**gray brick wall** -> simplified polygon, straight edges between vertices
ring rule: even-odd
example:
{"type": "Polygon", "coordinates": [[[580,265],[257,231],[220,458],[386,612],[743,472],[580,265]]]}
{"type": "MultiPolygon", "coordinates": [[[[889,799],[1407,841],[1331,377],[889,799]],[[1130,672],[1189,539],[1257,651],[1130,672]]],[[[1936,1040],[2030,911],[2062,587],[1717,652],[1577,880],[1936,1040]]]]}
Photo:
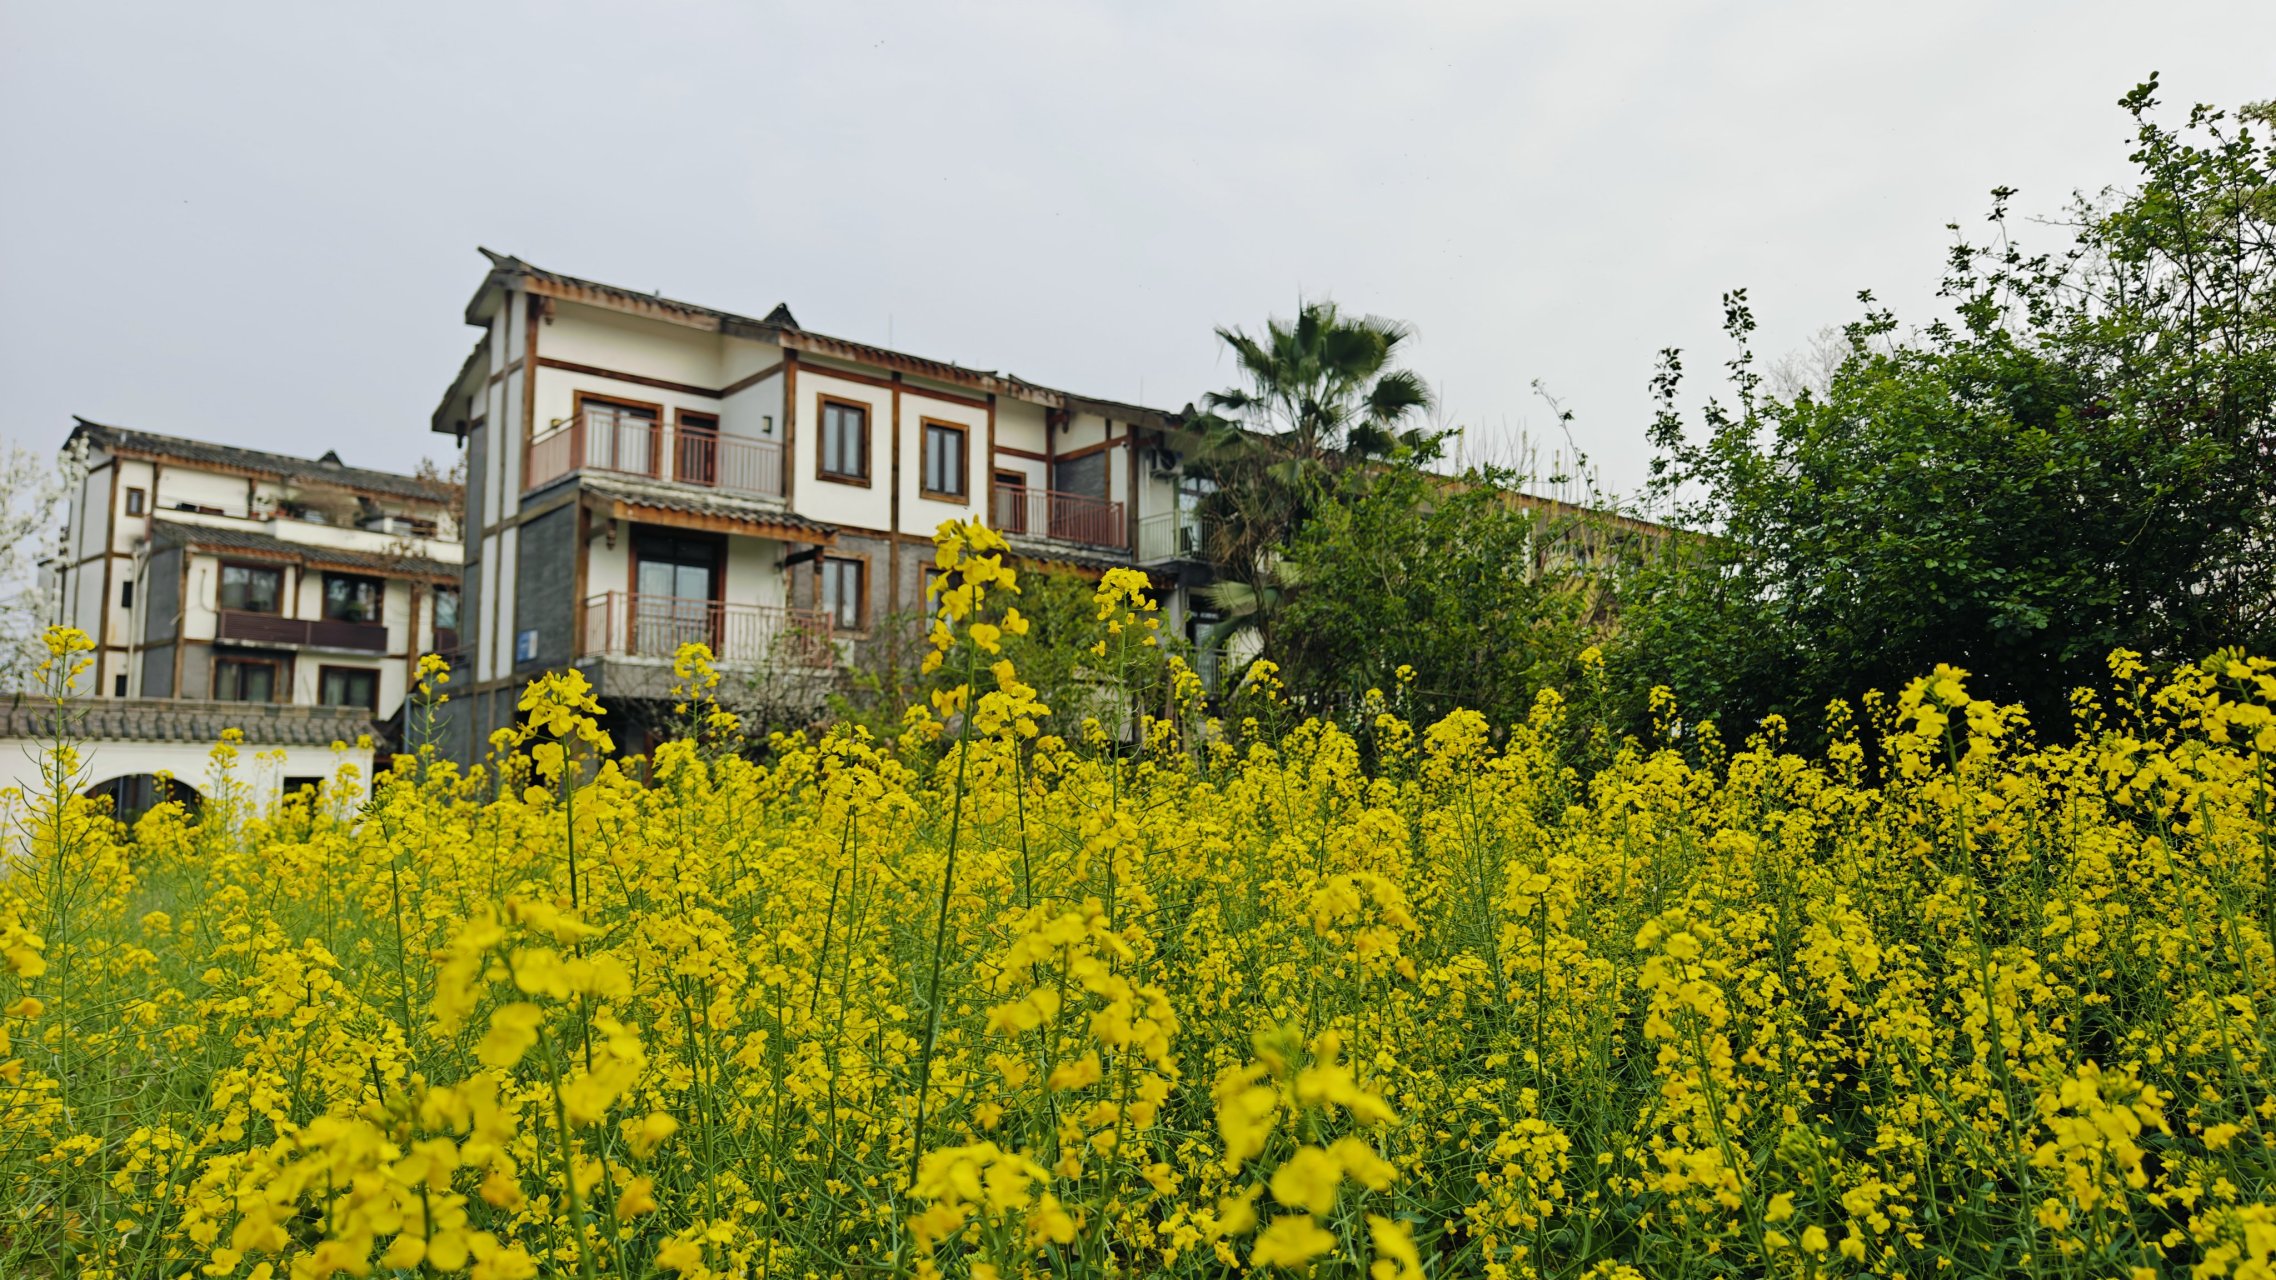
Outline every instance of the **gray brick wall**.
{"type": "Polygon", "coordinates": [[[185,643],[181,645],[183,652],[181,665],[182,685],[175,696],[191,698],[210,698],[212,691],[211,646],[203,643],[185,643]]]}
{"type": "Polygon", "coordinates": [[[517,674],[565,668],[572,658],[572,628],[575,616],[576,515],[574,506],[567,506],[525,523],[520,529],[515,608],[516,630],[534,628],[539,632],[536,659],[514,664],[517,674]]]}
{"type": "Polygon", "coordinates": [[[149,556],[140,588],[144,593],[144,632],[140,642],[146,646],[142,654],[141,691],[145,698],[174,697],[173,681],[174,647],[181,625],[181,571],[184,552],[178,547],[159,547],[149,556]]]}

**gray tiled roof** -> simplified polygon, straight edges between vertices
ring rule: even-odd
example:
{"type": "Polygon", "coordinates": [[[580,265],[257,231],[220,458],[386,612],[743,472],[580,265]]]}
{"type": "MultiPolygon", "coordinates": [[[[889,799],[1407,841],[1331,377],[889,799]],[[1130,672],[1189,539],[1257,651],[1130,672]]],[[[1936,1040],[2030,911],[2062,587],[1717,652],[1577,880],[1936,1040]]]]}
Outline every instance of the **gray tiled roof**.
{"type": "Polygon", "coordinates": [[[788,511],[780,500],[749,498],[702,487],[645,481],[632,477],[586,472],[580,479],[583,490],[594,495],[643,506],[700,515],[765,522],[809,534],[818,542],[834,538],[837,528],[788,511]]]}
{"type": "Polygon", "coordinates": [[[290,541],[249,531],[172,522],[161,518],[155,523],[155,541],[162,546],[191,547],[209,551],[231,551],[390,575],[456,580],[463,566],[429,558],[354,551],[290,541]]]}
{"type": "MultiPolygon", "coordinates": [[[[362,709],[192,700],[76,698],[66,703],[67,732],[79,740],[214,743],[227,728],[242,729],[248,746],[328,746],[335,741],[353,744],[361,734],[380,739],[383,729],[362,709]]],[[[34,699],[0,701],[0,738],[44,740],[54,731],[54,704],[34,699]]]]}
{"type": "Polygon", "coordinates": [[[344,465],[330,454],[331,461],[305,458],[112,426],[77,417],[73,438],[85,437],[99,447],[136,452],[259,473],[298,483],[338,485],[410,499],[450,505],[456,503],[452,485],[403,474],[344,465]]]}

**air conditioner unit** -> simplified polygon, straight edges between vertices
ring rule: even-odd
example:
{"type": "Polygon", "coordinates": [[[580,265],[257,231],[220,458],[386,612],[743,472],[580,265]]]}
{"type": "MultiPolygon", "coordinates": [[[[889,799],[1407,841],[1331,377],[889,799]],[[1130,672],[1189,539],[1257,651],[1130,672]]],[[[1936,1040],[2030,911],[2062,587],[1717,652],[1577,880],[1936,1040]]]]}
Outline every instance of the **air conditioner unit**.
{"type": "Polygon", "coordinates": [[[1156,447],[1149,450],[1149,461],[1152,474],[1158,478],[1172,478],[1179,474],[1180,460],[1174,452],[1166,448],[1156,447]]]}

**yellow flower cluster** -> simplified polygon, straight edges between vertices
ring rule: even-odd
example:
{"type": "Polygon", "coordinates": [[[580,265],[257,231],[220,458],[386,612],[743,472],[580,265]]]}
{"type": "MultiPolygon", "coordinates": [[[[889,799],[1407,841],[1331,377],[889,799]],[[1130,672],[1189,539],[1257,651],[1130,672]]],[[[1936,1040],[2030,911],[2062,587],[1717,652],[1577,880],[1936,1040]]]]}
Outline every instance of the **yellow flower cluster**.
{"type": "MultiPolygon", "coordinates": [[[[774,739],[764,757],[674,742],[648,771],[622,767],[580,676],[542,678],[490,758],[471,769],[407,753],[356,804],[247,801],[230,743],[200,812],[162,804],[128,830],[70,786],[9,798],[0,895],[0,1272],[135,1277],[1158,1276],[1538,1277],[1964,1275],[2256,1277],[2276,1265],[2276,663],[2229,653],[2155,677],[2125,653],[2058,740],[1945,669],[1832,717],[1838,741],[1821,759],[1793,755],[1776,726],[1728,743],[1659,700],[1664,740],[1609,742],[1553,694],[1515,726],[1463,712],[1411,726],[1379,700],[1365,741],[1315,721],[1267,735],[1187,721],[1088,744],[1051,737],[1017,671],[1016,579],[992,533],[944,529],[935,652],[994,680],[888,741],[851,729],[774,739]]],[[[1099,636],[1152,634],[1139,581],[1101,583],[1099,636]]],[[[691,649],[675,671],[704,734],[713,662],[691,649]]],[[[59,633],[52,691],[62,700],[80,644],[59,633]]]]}

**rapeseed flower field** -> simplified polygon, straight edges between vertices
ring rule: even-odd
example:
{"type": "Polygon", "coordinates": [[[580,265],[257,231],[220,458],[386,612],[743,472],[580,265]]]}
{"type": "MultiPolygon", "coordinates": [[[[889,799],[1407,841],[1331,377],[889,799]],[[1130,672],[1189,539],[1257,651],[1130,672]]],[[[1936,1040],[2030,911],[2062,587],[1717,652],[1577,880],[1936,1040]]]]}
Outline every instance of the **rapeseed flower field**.
{"type": "MultiPolygon", "coordinates": [[[[949,687],[890,739],[846,729],[739,754],[702,650],[680,655],[687,732],[636,768],[612,755],[605,718],[576,674],[545,677],[480,767],[407,752],[387,775],[264,809],[221,786],[196,818],[163,804],[128,831],[64,786],[15,803],[0,907],[0,1271],[33,1276],[911,1276],[1826,1277],[1851,1275],[2268,1276],[2276,1265],[2276,1109],[2272,664],[2227,654],[2154,678],[2125,653],[2060,733],[2036,731],[1946,669],[1834,715],[1834,746],[1819,759],[1789,753],[1776,723],[1728,740],[1664,707],[1656,740],[1615,742],[1587,724],[1585,688],[1502,727],[1467,712],[1409,724],[1393,688],[1360,734],[1294,717],[1263,667],[1208,720],[1183,668],[1165,713],[1055,739],[1018,671],[1017,575],[985,528],[944,528],[933,658],[949,687]]],[[[1142,575],[1109,572],[1097,592],[1101,672],[1155,635],[1142,575]]],[[[81,663],[85,637],[51,634],[58,692],[81,663]]],[[[449,713],[434,665],[413,720],[449,713]]]]}

